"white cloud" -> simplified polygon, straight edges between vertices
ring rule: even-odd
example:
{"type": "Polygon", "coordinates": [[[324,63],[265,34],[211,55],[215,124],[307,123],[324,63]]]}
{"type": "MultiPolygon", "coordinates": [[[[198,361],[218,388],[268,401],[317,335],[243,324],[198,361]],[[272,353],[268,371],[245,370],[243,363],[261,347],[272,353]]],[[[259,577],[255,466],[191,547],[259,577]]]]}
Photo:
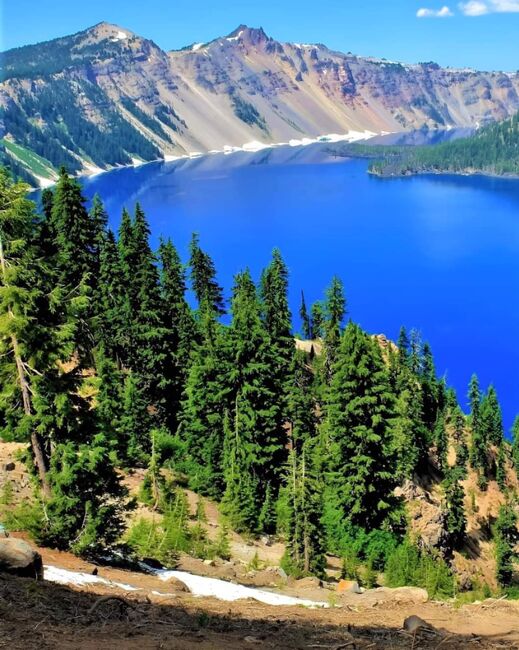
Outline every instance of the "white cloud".
{"type": "Polygon", "coordinates": [[[459,5],[461,12],[466,16],[472,17],[485,15],[493,13],[519,13],[519,0],[470,0],[467,2],[461,2],[459,5]]]}
{"type": "Polygon", "coordinates": [[[418,18],[444,18],[453,16],[453,13],[448,6],[444,6],[438,10],[426,8],[420,8],[416,14],[418,18]]]}

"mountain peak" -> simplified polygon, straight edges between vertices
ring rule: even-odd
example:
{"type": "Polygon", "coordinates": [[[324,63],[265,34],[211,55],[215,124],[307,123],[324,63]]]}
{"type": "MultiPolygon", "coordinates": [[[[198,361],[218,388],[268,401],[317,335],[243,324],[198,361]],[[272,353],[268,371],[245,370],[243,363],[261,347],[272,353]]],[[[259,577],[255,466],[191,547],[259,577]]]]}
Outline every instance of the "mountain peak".
{"type": "Polygon", "coordinates": [[[114,41],[123,41],[134,36],[133,32],[114,24],[103,21],[85,30],[84,34],[85,34],[97,41],[107,40],[108,39],[114,41]]]}
{"type": "Polygon", "coordinates": [[[226,37],[227,40],[241,40],[246,41],[252,44],[257,44],[265,41],[270,40],[262,27],[257,28],[253,28],[243,24],[241,24],[226,37]]]}

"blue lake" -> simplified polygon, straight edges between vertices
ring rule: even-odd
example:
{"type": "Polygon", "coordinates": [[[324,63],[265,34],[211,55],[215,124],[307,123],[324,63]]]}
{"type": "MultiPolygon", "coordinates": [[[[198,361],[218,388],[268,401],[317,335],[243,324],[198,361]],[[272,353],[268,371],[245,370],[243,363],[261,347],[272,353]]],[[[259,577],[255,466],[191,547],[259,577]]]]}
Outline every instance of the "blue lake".
{"type": "Polygon", "coordinates": [[[333,158],[324,145],[296,149],[288,147],[254,153],[219,154],[197,159],[147,165],[134,169],[123,169],[92,178],[83,183],[87,198],[99,192],[116,229],[123,205],[130,208],[139,200],[149,218],[155,245],[161,235],[171,237],[185,259],[192,231],[200,232],[201,244],[214,258],[220,279],[229,297],[233,275],[248,265],[257,279],[275,246],[280,248],[290,270],[291,305],[297,315],[300,293],[304,289],[307,305],[320,298],[334,273],[340,276],[345,284],[349,316],[370,332],[396,338],[401,325],[418,328],[432,347],[439,372],[456,388],[463,404],[470,375],[476,371],[484,388],[493,381],[502,402],[507,429],[519,409],[519,181],[474,177],[437,176],[390,180],[372,178],[366,173],[367,161],[333,158]]]}

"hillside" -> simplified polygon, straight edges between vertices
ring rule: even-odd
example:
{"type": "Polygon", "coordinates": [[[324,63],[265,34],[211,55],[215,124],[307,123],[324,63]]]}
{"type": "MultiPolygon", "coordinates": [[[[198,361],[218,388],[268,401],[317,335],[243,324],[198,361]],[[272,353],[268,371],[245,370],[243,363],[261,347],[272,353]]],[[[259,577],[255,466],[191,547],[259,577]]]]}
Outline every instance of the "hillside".
{"type": "Polygon", "coordinates": [[[330,134],[349,134],[356,139],[364,134],[415,129],[425,125],[431,128],[468,127],[510,117],[519,107],[519,75],[444,69],[433,63],[407,65],[332,51],[320,44],[281,43],[267,36],[263,30],[240,26],[226,37],[165,53],[154,43],[117,26],[102,23],[74,35],[2,53],[3,80],[0,89],[0,106],[2,114],[3,160],[7,160],[16,172],[45,185],[55,179],[56,169],[64,163],[72,171],[88,172],[160,158],[237,147],[294,141],[330,134]]]}
{"type": "Polygon", "coordinates": [[[405,148],[392,148],[386,149],[378,147],[372,156],[381,158],[370,166],[370,172],[383,176],[401,176],[424,173],[439,173],[505,175],[517,176],[519,172],[519,116],[515,116],[507,120],[481,128],[472,136],[454,141],[427,147],[405,148]]]}

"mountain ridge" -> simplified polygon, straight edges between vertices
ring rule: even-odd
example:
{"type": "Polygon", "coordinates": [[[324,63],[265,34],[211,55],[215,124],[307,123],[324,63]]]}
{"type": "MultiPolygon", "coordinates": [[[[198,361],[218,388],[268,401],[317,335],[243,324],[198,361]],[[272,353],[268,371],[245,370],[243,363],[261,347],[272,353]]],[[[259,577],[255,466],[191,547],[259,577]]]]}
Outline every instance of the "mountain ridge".
{"type": "Polygon", "coordinates": [[[34,155],[43,159],[48,182],[54,178],[61,163],[80,173],[162,158],[187,155],[258,143],[262,146],[331,134],[395,132],[423,128],[471,127],[509,117],[519,109],[519,74],[442,68],[434,63],[403,64],[329,50],[325,45],[280,42],[267,35],[263,28],[252,28],[242,24],[228,34],[206,43],[195,43],[178,50],[163,51],[156,43],[117,25],[101,22],[78,33],[1,53],[3,80],[0,86],[0,111],[3,160],[21,172],[42,178],[40,161],[37,174],[33,165],[34,155]]]}

